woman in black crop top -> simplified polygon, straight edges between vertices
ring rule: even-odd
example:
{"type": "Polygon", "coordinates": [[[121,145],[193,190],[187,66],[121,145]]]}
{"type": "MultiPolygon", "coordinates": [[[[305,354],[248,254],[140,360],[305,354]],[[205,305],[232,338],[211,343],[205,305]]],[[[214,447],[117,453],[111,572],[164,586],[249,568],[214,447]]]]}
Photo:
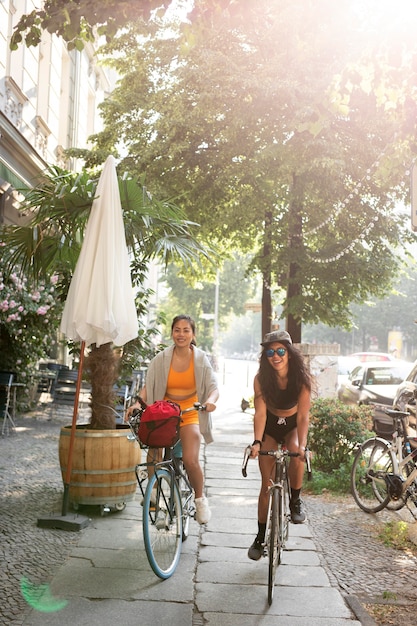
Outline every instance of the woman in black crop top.
{"type": "Polygon", "coordinates": [[[299,453],[300,457],[290,457],[289,472],[291,491],[290,509],[292,523],[302,523],[305,519],[304,507],[300,495],[303,478],[305,458],[304,454],[307,440],[312,381],[301,352],[293,346],[290,335],[285,331],[274,331],[266,335],[262,343],[263,349],[260,359],[258,372],[254,380],[255,407],[254,426],[254,439],[250,456],[258,458],[262,480],[258,503],[258,533],[247,555],[253,560],[258,560],[263,554],[262,545],[265,535],[268,500],[268,485],[275,461],[273,457],[257,455],[261,447],[267,450],[276,449],[278,442],[285,443],[289,450],[299,453]]]}

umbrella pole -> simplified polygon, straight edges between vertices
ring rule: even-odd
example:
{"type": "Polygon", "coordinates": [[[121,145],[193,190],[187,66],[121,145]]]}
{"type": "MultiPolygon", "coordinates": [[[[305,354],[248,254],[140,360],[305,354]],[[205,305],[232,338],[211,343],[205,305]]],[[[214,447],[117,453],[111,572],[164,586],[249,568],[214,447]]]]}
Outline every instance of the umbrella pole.
{"type": "Polygon", "coordinates": [[[89,518],[84,516],[74,515],[68,515],[69,497],[70,484],[72,468],[73,451],[75,439],[76,425],[78,413],[80,391],[81,387],[84,359],[85,341],[81,342],[80,357],[77,382],[74,403],[68,455],[66,471],[64,482],[64,490],[61,516],[53,515],[47,518],[42,518],[37,520],[37,526],[42,527],[69,530],[80,530],[89,524],[89,518]]]}
{"type": "Polygon", "coordinates": [[[83,372],[84,358],[85,342],[82,340],[80,352],[80,356],[76,389],[74,401],[73,413],[70,437],[68,456],[64,485],[64,492],[62,508],[62,514],[63,516],[67,515],[69,502],[69,493],[72,468],[73,453],[75,437],[77,416],[78,416],[79,400],[83,372]]]}

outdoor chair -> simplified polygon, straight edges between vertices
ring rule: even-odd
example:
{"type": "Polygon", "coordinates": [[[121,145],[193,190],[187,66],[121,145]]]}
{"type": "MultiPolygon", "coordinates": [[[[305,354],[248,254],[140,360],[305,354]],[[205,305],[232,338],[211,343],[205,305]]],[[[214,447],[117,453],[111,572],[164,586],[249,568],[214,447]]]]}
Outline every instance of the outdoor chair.
{"type": "Polygon", "coordinates": [[[125,411],[128,407],[130,398],[129,393],[129,389],[128,385],[121,385],[115,384],[113,387],[113,392],[115,396],[115,410],[117,414],[116,423],[123,423],[125,411]]]}
{"type": "MultiPolygon", "coordinates": [[[[52,397],[53,403],[58,404],[73,405],[75,400],[76,390],[78,375],[78,370],[60,369],[57,374],[53,388],[52,397]]],[[[83,397],[91,392],[90,386],[82,380],[81,385],[79,402],[87,401],[83,397]]]]}

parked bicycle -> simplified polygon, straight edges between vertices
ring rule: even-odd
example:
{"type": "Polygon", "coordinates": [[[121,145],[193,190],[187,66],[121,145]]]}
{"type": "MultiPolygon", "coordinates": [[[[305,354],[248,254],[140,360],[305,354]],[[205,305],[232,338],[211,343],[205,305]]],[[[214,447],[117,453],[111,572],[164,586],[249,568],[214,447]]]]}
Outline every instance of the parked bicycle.
{"type": "MultiPolygon", "coordinates": [[[[146,554],[150,565],[155,574],[162,579],[166,579],[173,575],[180,559],[182,544],[188,537],[190,520],[195,515],[194,494],[182,461],[182,451],[181,442],[179,438],[173,445],[165,448],[162,461],[140,463],[135,469],[137,479],[143,500],[142,527],[146,554]]],[[[134,411],[128,423],[131,429],[130,439],[138,441],[142,449],[147,448],[139,438],[138,433],[138,427],[144,408],[134,411]]],[[[203,411],[206,407],[196,402],[192,407],[181,411],[180,415],[193,410],[203,411]]]]}
{"type": "MultiPolygon", "coordinates": [[[[264,551],[264,556],[268,556],[268,604],[272,605],[276,573],[277,569],[281,562],[289,531],[289,523],[291,516],[289,505],[290,497],[290,488],[288,470],[289,457],[297,457],[299,453],[289,451],[285,446],[278,444],[278,450],[259,451],[259,455],[266,455],[275,457],[275,468],[270,480],[266,533],[263,545],[264,551]]],[[[251,449],[250,444],[245,450],[242,468],[243,477],[247,477],[247,465],[250,457],[251,449]]],[[[308,480],[312,479],[310,450],[306,449],[305,454],[307,464],[308,480]]]]}
{"type": "Polygon", "coordinates": [[[416,520],[417,513],[411,504],[417,505],[417,438],[409,435],[407,431],[410,413],[386,408],[385,413],[393,419],[392,441],[379,436],[373,437],[358,446],[351,471],[351,489],[353,497],[360,508],[368,513],[375,513],[386,507],[397,511],[406,504],[416,520]]]}

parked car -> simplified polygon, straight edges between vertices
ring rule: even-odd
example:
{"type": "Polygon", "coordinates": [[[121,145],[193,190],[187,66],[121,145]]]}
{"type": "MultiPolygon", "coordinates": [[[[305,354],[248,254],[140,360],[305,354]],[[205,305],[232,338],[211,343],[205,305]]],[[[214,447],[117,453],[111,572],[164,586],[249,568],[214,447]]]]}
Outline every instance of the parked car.
{"type": "Polygon", "coordinates": [[[338,390],[348,379],[349,375],[356,366],[360,364],[357,358],[350,356],[338,356],[338,390]]]}
{"type": "Polygon", "coordinates": [[[414,429],[414,433],[410,432],[409,435],[416,436],[417,406],[417,361],[415,361],[408,375],[402,383],[397,388],[393,401],[393,408],[403,411],[408,411],[410,414],[409,427],[414,429]]]}
{"type": "Polygon", "coordinates": [[[380,361],[391,361],[396,360],[394,356],[390,353],[374,352],[358,352],[350,355],[349,354],[349,358],[354,358],[358,361],[364,362],[373,361],[371,362],[380,361]]]}
{"type": "Polygon", "coordinates": [[[340,400],[347,404],[377,404],[392,407],[394,398],[398,387],[405,379],[408,375],[412,366],[409,362],[397,360],[398,361],[367,361],[357,364],[350,373],[347,380],[340,387],[338,391],[338,396],[340,400]]]}

